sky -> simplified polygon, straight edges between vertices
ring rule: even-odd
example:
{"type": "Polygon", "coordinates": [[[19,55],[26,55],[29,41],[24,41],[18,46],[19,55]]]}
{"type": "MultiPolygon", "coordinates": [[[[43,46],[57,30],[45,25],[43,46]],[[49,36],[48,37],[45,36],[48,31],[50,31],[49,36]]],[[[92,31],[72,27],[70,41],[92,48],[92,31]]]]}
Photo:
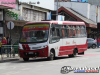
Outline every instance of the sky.
{"type": "MultiPolygon", "coordinates": [[[[49,9],[54,10],[54,0],[19,0],[19,1],[24,2],[31,2],[29,1],[34,2],[38,2],[39,1],[41,3],[39,4],[32,4],[38,6],[49,9]]],[[[70,0],[73,1],[78,1],[76,0],[70,0]]],[[[86,0],[81,0],[84,2],[86,0]]]]}
{"type": "Polygon", "coordinates": [[[33,4],[37,6],[38,6],[49,9],[54,10],[54,0],[19,0],[19,1],[24,2],[31,2],[29,1],[34,2],[38,2],[39,1],[41,3],[39,4],[33,4]]]}

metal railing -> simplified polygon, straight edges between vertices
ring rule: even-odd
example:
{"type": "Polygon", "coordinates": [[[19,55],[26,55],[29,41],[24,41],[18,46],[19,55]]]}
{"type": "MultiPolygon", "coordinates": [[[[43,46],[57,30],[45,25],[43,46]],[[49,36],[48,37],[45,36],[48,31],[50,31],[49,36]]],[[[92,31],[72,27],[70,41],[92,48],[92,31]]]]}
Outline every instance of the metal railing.
{"type": "Polygon", "coordinates": [[[1,55],[0,53],[1,57],[1,59],[2,61],[5,57],[6,59],[9,58],[16,58],[14,57],[18,56],[18,45],[1,45],[1,55]]]}

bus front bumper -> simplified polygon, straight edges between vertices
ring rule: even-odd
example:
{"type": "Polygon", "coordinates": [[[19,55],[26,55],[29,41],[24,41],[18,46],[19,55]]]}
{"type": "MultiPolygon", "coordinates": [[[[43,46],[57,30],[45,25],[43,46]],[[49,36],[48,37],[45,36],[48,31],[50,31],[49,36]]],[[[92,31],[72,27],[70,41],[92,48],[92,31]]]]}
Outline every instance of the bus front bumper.
{"type": "Polygon", "coordinates": [[[36,50],[23,50],[19,49],[19,53],[20,57],[24,58],[35,57],[48,57],[48,47],[45,47],[47,48],[36,50]]]}

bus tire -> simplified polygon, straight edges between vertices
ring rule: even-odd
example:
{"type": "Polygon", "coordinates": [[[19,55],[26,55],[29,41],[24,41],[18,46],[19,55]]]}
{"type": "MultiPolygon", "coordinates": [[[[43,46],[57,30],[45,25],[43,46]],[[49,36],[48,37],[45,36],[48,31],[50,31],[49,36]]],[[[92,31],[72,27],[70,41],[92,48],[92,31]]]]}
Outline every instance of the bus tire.
{"type": "Polygon", "coordinates": [[[55,51],[53,50],[50,51],[50,56],[47,58],[50,60],[54,60],[55,56],[55,51]]]}
{"type": "Polygon", "coordinates": [[[72,57],[72,54],[71,54],[69,55],[68,56],[68,57],[72,57]]]}
{"type": "Polygon", "coordinates": [[[24,61],[29,61],[29,58],[23,58],[24,61]]]}
{"type": "Polygon", "coordinates": [[[70,57],[76,57],[77,53],[77,49],[74,49],[73,54],[67,55],[70,57]]]}
{"type": "Polygon", "coordinates": [[[79,55],[84,55],[84,52],[80,53],[77,54],[79,55]]]}

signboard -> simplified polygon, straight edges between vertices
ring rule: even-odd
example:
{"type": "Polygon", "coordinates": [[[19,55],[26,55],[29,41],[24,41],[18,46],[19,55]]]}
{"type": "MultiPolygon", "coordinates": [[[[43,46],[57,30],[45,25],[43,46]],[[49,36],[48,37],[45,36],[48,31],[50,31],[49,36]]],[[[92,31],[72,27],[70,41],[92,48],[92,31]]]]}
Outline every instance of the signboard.
{"type": "Polygon", "coordinates": [[[70,0],[72,1],[83,2],[88,2],[88,0],[70,0]]]}
{"type": "Polygon", "coordinates": [[[65,16],[61,15],[58,15],[58,21],[64,21],[65,16]]]}
{"type": "Polygon", "coordinates": [[[14,23],[11,21],[10,20],[7,24],[7,28],[9,29],[13,29],[14,27],[14,23]]]}
{"type": "Polygon", "coordinates": [[[15,8],[16,4],[16,0],[0,0],[0,5],[9,7],[14,8],[15,8]]]}

